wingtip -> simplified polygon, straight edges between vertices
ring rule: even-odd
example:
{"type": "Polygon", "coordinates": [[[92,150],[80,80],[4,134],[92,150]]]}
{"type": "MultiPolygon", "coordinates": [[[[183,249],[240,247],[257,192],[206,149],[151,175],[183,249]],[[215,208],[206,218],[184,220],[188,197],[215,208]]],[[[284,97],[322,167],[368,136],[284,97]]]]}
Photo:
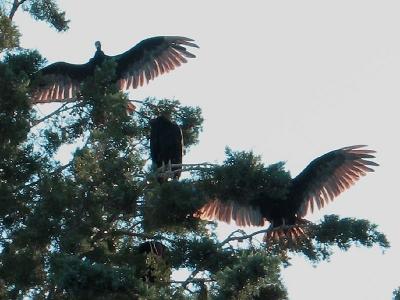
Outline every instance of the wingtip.
{"type": "Polygon", "coordinates": [[[369,145],[362,144],[360,144],[358,145],[347,146],[340,149],[344,150],[353,150],[355,149],[367,147],[369,145]]]}
{"type": "Polygon", "coordinates": [[[193,39],[181,36],[167,36],[169,37],[164,37],[169,40],[177,43],[180,44],[196,48],[201,48],[195,43],[194,42],[195,40],[193,39]]]}

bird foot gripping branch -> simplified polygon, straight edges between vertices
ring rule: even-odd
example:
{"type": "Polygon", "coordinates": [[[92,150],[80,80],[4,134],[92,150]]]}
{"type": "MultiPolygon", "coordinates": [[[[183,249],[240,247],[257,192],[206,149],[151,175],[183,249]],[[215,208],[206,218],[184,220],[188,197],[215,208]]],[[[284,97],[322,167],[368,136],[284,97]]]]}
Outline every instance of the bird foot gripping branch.
{"type": "Polygon", "coordinates": [[[188,172],[192,171],[203,170],[208,168],[218,166],[215,164],[213,164],[205,162],[196,164],[172,164],[169,162],[166,167],[164,163],[160,168],[157,169],[156,173],[156,177],[158,178],[162,178],[167,181],[168,179],[172,179],[176,178],[177,174],[181,174],[183,172],[188,172]]]}

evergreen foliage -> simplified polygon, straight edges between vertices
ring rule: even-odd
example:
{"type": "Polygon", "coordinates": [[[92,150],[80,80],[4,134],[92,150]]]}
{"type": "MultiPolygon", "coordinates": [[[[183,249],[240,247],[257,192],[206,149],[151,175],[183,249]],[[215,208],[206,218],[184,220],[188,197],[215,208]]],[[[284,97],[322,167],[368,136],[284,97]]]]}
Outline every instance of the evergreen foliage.
{"type": "MultiPolygon", "coordinates": [[[[82,94],[75,102],[64,104],[45,117],[39,116],[29,103],[30,87],[43,60],[37,52],[24,50],[4,56],[0,66],[0,299],[21,299],[26,296],[35,299],[274,299],[287,299],[287,292],[280,278],[281,268],[289,266],[291,253],[300,253],[313,262],[329,259],[336,246],[347,251],[351,245],[389,247],[387,240],[375,225],[365,220],[327,216],[319,224],[313,225],[308,239],[296,244],[265,244],[258,241],[255,234],[246,234],[240,230],[234,232],[224,241],[217,240],[215,223],[202,221],[195,217],[195,213],[210,197],[217,196],[224,198],[235,197],[249,203],[263,197],[279,200],[283,198],[290,177],[282,162],[265,167],[260,158],[252,153],[227,150],[227,157],[223,164],[193,174],[185,179],[158,184],[149,164],[149,120],[160,114],[167,115],[182,127],[186,151],[198,143],[203,121],[200,108],[183,106],[179,101],[166,99],[137,101],[137,111],[131,116],[126,114],[127,96],[119,92],[113,83],[115,64],[106,61],[83,85],[82,94]],[[139,245],[148,239],[162,242],[168,250],[163,257],[138,252],[139,245]],[[172,270],[187,269],[190,273],[186,280],[178,281],[171,278],[172,270]],[[75,144],[71,157],[67,162],[58,158],[68,144],[75,144]],[[236,181],[247,188],[238,190],[232,189],[236,181]],[[236,244],[245,241],[242,247],[236,244]]],[[[44,5],[55,14],[57,8],[51,5],[52,1],[28,1],[29,11],[39,19],[55,20],[37,10],[44,5]]]]}
{"type": "Polygon", "coordinates": [[[244,205],[255,206],[259,203],[268,202],[284,201],[286,197],[291,178],[288,172],[284,170],[284,162],[276,163],[266,167],[261,161],[261,157],[255,155],[251,152],[235,152],[227,147],[226,152],[227,157],[222,165],[197,172],[199,179],[199,186],[206,192],[208,199],[219,199],[223,201],[231,201],[244,205]]]}
{"type": "Polygon", "coordinates": [[[8,16],[6,16],[4,11],[0,5],[0,54],[3,50],[7,49],[11,49],[17,47],[19,44],[20,33],[19,33],[18,29],[12,22],[8,16]]]}
{"type": "Polygon", "coordinates": [[[65,17],[65,12],[61,11],[60,10],[57,4],[54,0],[31,0],[24,3],[22,7],[24,11],[27,11],[35,20],[43,21],[47,23],[58,31],[65,31],[69,29],[68,25],[69,21],[65,17]]]}
{"type": "Polygon", "coordinates": [[[60,9],[55,0],[13,0],[11,1],[2,1],[0,4],[0,53],[6,50],[11,50],[19,46],[19,41],[20,33],[17,26],[13,23],[13,18],[18,9],[22,8],[22,10],[30,14],[30,16],[39,21],[44,21],[59,32],[68,30],[68,26],[69,20],[66,19],[65,12],[60,9]]]}
{"type": "Polygon", "coordinates": [[[393,292],[393,300],[400,300],[400,287],[394,291],[393,292]]]}

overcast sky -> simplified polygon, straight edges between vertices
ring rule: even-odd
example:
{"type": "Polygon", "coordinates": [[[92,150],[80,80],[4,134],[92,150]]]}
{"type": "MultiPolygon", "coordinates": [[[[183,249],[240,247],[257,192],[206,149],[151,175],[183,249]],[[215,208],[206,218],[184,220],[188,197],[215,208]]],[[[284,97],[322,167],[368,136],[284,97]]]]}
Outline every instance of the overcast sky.
{"type": "Polygon", "coordinates": [[[291,300],[331,300],[335,299],[372,300],[391,299],[392,292],[400,283],[398,270],[400,263],[399,209],[397,192],[399,160],[400,38],[400,1],[341,0],[249,1],[127,1],[70,0],[58,2],[71,20],[69,31],[61,34],[49,29],[47,25],[34,21],[20,11],[14,18],[22,33],[22,47],[36,48],[51,62],[63,60],[74,63],[84,63],[95,54],[94,42],[100,39],[104,53],[111,55],[119,54],[145,38],[158,35],[179,35],[194,38],[200,47],[193,52],[198,56],[187,64],[133,92],[131,98],[142,99],[149,96],[179,99],[184,105],[196,105],[202,107],[205,121],[199,144],[191,150],[185,158],[185,162],[221,162],[224,158],[224,147],[229,146],[236,150],[252,150],[263,157],[265,163],[287,161],[286,167],[294,177],[313,159],[331,150],[350,145],[365,144],[378,151],[376,160],[382,165],[323,210],[307,218],[315,222],[325,214],[338,214],[343,217],[365,218],[377,224],[390,240],[392,247],[383,255],[380,249],[354,248],[347,252],[337,251],[330,261],[322,263],[314,267],[302,258],[294,258],[292,266],[282,272],[291,300]]]}

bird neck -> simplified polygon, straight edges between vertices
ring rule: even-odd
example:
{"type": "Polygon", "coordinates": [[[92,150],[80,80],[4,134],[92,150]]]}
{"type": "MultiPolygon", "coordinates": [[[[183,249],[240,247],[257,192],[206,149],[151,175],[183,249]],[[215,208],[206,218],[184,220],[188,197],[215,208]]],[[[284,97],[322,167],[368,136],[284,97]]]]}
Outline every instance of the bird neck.
{"type": "Polygon", "coordinates": [[[96,64],[100,64],[104,61],[105,55],[103,51],[99,49],[97,50],[96,51],[94,57],[90,60],[96,64]]]}

